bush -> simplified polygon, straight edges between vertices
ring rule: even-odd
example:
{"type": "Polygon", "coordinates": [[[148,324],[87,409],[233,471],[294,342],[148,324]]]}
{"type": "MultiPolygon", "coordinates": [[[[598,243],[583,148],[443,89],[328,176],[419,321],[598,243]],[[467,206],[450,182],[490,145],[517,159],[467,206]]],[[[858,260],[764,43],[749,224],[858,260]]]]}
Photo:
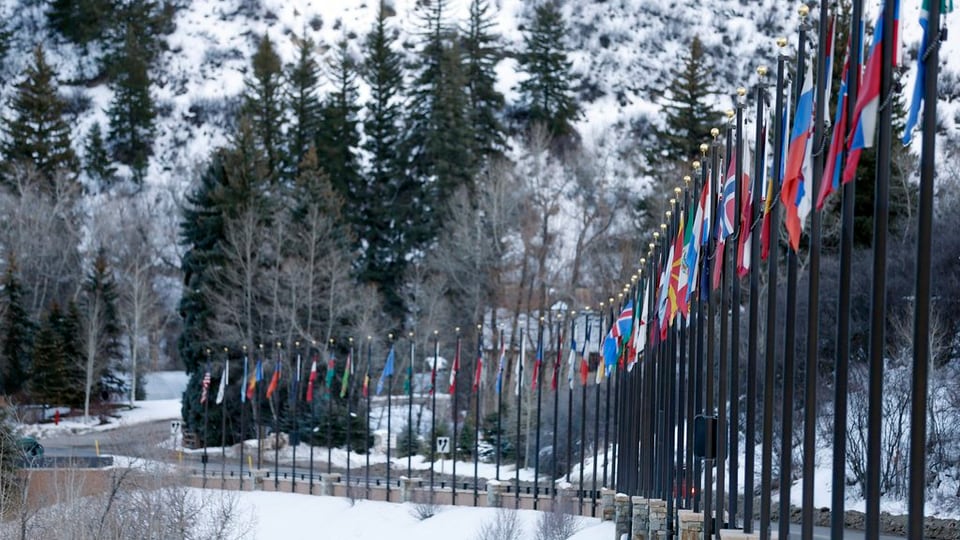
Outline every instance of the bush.
{"type": "Polygon", "coordinates": [[[536,540],[564,540],[577,533],[581,526],[579,518],[571,514],[572,508],[572,503],[568,499],[557,497],[550,512],[544,512],[540,514],[537,525],[536,534],[536,540]]]}
{"type": "Polygon", "coordinates": [[[519,540],[521,537],[521,525],[518,513],[514,510],[499,508],[495,517],[483,523],[475,540],[519,540]]]}
{"type": "Polygon", "coordinates": [[[415,430],[406,427],[401,430],[397,437],[397,457],[404,457],[421,454],[422,444],[418,435],[415,430]]]}

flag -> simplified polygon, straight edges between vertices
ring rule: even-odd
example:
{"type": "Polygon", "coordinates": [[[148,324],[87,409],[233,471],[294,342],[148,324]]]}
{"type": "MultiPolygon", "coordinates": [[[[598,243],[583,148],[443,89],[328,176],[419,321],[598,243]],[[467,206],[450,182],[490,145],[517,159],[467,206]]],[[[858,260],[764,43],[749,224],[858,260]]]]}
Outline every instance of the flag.
{"type": "MultiPolygon", "coordinates": [[[[737,276],[744,277],[749,273],[751,262],[750,246],[752,239],[753,214],[752,199],[753,188],[751,178],[745,167],[752,162],[748,146],[744,148],[744,175],[741,187],[740,232],[738,239],[737,260],[737,276]]],[[[763,153],[760,154],[762,160],[763,153]]]]}
{"type": "Polygon", "coordinates": [[[279,356],[275,363],[275,368],[270,381],[267,388],[266,393],[266,399],[270,399],[273,393],[278,386],[281,375],[282,367],[282,363],[279,356]]]}
{"type": "Polygon", "coordinates": [[[542,363],[543,351],[543,343],[542,328],[539,333],[538,343],[531,381],[531,391],[537,390],[538,380],[542,363]]]}
{"type": "Polygon", "coordinates": [[[581,383],[584,387],[587,383],[589,372],[589,360],[587,352],[587,347],[590,341],[591,326],[588,319],[585,317],[586,328],[584,342],[581,351],[581,365],[580,369],[581,383]]]}
{"type": "Polygon", "coordinates": [[[368,356],[368,364],[364,374],[364,377],[362,385],[362,394],[365,398],[369,397],[369,385],[370,381],[369,366],[369,354],[368,356]]]}
{"type": "Polygon", "coordinates": [[[313,394],[315,381],[317,377],[317,359],[315,354],[312,361],[311,369],[308,378],[308,384],[305,398],[308,403],[312,403],[313,399],[313,394]]]}
{"type": "Polygon", "coordinates": [[[330,351],[326,367],[325,376],[325,384],[328,394],[331,390],[335,377],[335,362],[336,362],[334,353],[330,351]]]}
{"type": "Polygon", "coordinates": [[[519,396],[521,391],[523,374],[523,367],[525,359],[525,336],[521,329],[520,342],[520,348],[519,355],[515,367],[515,395],[519,396]]]}
{"type": "Polygon", "coordinates": [[[813,78],[809,73],[804,78],[801,92],[796,107],[785,169],[783,185],[779,195],[785,211],[784,223],[788,233],[790,244],[794,251],[798,251],[802,226],[801,210],[804,203],[809,213],[809,190],[804,190],[804,183],[809,180],[804,177],[804,165],[810,161],[810,147],[809,140],[812,135],[814,91],[812,82],[813,78]],[[800,202],[805,199],[806,203],[800,202]]]}
{"type": "Polygon", "coordinates": [[[247,384],[246,399],[252,399],[256,394],[256,388],[258,383],[263,380],[262,365],[262,360],[258,359],[253,373],[249,377],[247,384]]]}
{"type": "Polygon", "coordinates": [[[228,384],[229,366],[229,361],[225,359],[225,362],[218,391],[216,398],[215,403],[219,405],[219,404],[223,403],[225,396],[226,388],[228,384]]]}
{"type": "MultiPolygon", "coordinates": [[[[628,363],[628,371],[632,370],[633,366],[637,363],[639,354],[643,352],[645,348],[649,307],[650,278],[648,278],[644,289],[642,309],[639,313],[637,319],[638,323],[636,328],[633,333],[633,342],[632,347],[635,356],[632,362],[628,363]]],[[[691,233],[688,228],[686,234],[688,237],[691,233]]],[[[687,306],[685,298],[682,305],[687,306]]],[[[686,296],[684,291],[681,295],[686,296]]]]}
{"type": "MultiPolygon", "coordinates": [[[[842,71],[837,106],[835,113],[830,144],[826,158],[824,171],[816,206],[817,210],[822,210],[826,198],[834,191],[839,190],[842,173],[841,165],[843,152],[845,147],[845,139],[848,122],[848,102],[849,98],[848,83],[851,41],[848,36],[845,59],[842,71]]],[[[858,58],[862,58],[862,51],[858,51],[858,58]]],[[[862,44],[863,25],[860,29],[862,44]]],[[[859,84],[859,73],[857,79],[859,84]]]]}
{"type": "Polygon", "coordinates": [[[483,378],[483,364],[482,347],[483,343],[481,334],[478,338],[478,344],[477,357],[473,385],[473,391],[477,393],[483,378]]]}
{"type": "Polygon", "coordinates": [[[766,191],[764,197],[764,207],[761,228],[761,234],[760,238],[761,244],[761,260],[766,261],[769,255],[770,235],[770,216],[772,199],[773,183],[773,179],[769,177],[767,184],[766,191]]]}
{"type": "Polygon", "coordinates": [[[248,358],[245,354],[244,359],[243,368],[243,378],[241,379],[240,390],[240,397],[241,403],[245,403],[247,398],[247,388],[245,387],[248,377],[248,358]]]}
{"type": "Polygon", "coordinates": [[[555,362],[551,382],[551,390],[554,391],[558,390],[559,373],[561,367],[562,349],[562,329],[558,329],[557,344],[557,354],[555,358],[555,362]]]}
{"type": "Polygon", "coordinates": [[[503,333],[501,329],[500,336],[500,352],[496,383],[496,392],[498,395],[501,393],[506,360],[505,353],[505,346],[503,333]]]}
{"type": "Polygon", "coordinates": [[[577,351],[577,344],[574,336],[575,328],[575,320],[574,322],[571,331],[570,351],[569,352],[567,366],[567,376],[568,388],[572,390],[574,387],[574,374],[576,370],[576,363],[578,354],[577,351]]]}
{"type": "Polygon", "coordinates": [[[428,393],[432,395],[435,391],[436,387],[437,361],[439,356],[439,341],[438,338],[435,342],[435,350],[434,359],[431,371],[430,388],[428,393]]]}
{"type": "Polygon", "coordinates": [[[631,336],[633,319],[633,300],[629,299],[621,311],[619,316],[611,327],[607,340],[613,343],[612,357],[608,355],[608,349],[606,341],[604,349],[606,367],[609,373],[619,358],[621,345],[631,336]]]}
{"type": "MultiPolygon", "coordinates": [[[[912,132],[918,123],[925,92],[925,76],[926,68],[924,60],[927,52],[927,45],[929,41],[929,0],[923,0],[921,8],[919,22],[922,29],[922,40],[917,55],[917,70],[914,88],[903,135],[902,141],[905,146],[910,144],[912,140],[912,132]]],[[[940,0],[940,14],[951,12],[953,8],[953,0],[940,0]]]]}
{"type": "MultiPolygon", "coordinates": [[[[881,76],[883,69],[882,60],[883,14],[885,3],[874,30],[873,40],[869,51],[862,80],[857,97],[851,124],[853,128],[852,136],[847,143],[848,159],[843,171],[843,183],[854,180],[862,150],[873,146],[878,118],[880,96],[881,76]]],[[[892,30],[894,56],[891,69],[897,67],[897,62],[899,38],[898,34],[899,18],[899,0],[886,0],[893,2],[894,22],[892,30]]]]}
{"type": "Polygon", "coordinates": [[[706,213],[706,207],[708,203],[710,190],[709,184],[705,184],[702,189],[695,216],[693,220],[691,233],[688,239],[689,243],[685,249],[686,263],[689,270],[686,291],[686,299],[685,303],[689,303],[690,295],[696,290],[699,256],[702,243],[702,238],[706,213]]]}
{"type": "Polygon", "coordinates": [[[452,395],[455,391],[456,383],[456,377],[458,372],[460,368],[460,344],[459,339],[458,341],[455,353],[454,361],[451,368],[450,375],[448,393],[452,395]]]}
{"type": "Polygon", "coordinates": [[[340,398],[342,399],[346,396],[349,385],[349,379],[353,372],[352,351],[352,347],[348,354],[346,360],[345,367],[341,382],[340,398]]]}
{"type": "Polygon", "coordinates": [[[376,394],[379,395],[382,393],[384,383],[387,377],[392,377],[394,374],[395,351],[392,344],[386,360],[384,369],[378,381],[376,390],[376,394]]]}
{"type": "Polygon", "coordinates": [[[200,399],[200,404],[206,404],[208,392],[211,381],[211,370],[209,361],[208,361],[201,385],[202,385],[202,389],[200,399]]]}

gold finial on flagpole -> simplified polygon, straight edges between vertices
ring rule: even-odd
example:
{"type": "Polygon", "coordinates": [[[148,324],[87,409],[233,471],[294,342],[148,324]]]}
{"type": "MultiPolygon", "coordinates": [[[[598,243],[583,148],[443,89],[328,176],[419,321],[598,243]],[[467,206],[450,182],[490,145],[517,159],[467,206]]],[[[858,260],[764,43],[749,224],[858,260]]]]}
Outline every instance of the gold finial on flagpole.
{"type": "Polygon", "coordinates": [[[710,133],[714,140],[716,140],[720,133],[720,130],[717,128],[712,128],[710,132],[710,133]]]}
{"type": "Polygon", "coordinates": [[[780,37],[776,38],[776,43],[778,47],[782,49],[782,48],[786,47],[788,43],[787,38],[783,37],[780,37]]]}
{"type": "Polygon", "coordinates": [[[683,178],[684,183],[689,187],[690,181],[691,183],[691,178],[689,175],[685,175],[683,178]]]}
{"type": "Polygon", "coordinates": [[[809,14],[810,9],[809,6],[804,3],[800,5],[798,9],[798,13],[801,18],[801,19],[805,19],[809,14]]]}

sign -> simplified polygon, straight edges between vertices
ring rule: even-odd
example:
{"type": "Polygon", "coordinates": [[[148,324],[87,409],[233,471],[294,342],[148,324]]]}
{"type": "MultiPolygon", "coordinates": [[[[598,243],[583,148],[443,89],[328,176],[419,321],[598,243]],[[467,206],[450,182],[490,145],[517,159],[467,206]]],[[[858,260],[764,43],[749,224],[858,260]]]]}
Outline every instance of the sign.
{"type": "Polygon", "coordinates": [[[443,454],[450,452],[450,441],[449,437],[437,437],[436,442],[437,448],[437,452],[443,454]]]}
{"type": "Polygon", "coordinates": [[[181,421],[175,420],[171,422],[171,435],[175,435],[180,432],[181,428],[181,421]]]}

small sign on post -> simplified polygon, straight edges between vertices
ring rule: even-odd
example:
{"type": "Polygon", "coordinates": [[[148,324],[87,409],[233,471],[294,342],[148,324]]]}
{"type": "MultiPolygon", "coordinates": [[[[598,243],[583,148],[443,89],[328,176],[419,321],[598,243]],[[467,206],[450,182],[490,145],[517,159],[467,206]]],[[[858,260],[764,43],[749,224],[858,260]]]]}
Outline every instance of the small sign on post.
{"type": "Polygon", "coordinates": [[[177,420],[173,420],[170,427],[171,433],[172,442],[173,446],[177,449],[181,449],[181,421],[177,420]]]}
{"type": "Polygon", "coordinates": [[[449,437],[437,437],[436,441],[437,447],[437,452],[441,454],[449,453],[450,445],[450,441],[449,437]]]}

